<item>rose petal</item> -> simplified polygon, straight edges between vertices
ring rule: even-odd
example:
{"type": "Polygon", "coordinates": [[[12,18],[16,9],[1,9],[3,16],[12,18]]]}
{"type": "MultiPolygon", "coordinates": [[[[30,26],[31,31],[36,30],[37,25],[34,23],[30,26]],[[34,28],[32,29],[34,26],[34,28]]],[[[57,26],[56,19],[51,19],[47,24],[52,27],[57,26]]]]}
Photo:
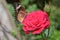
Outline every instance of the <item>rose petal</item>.
{"type": "Polygon", "coordinates": [[[32,32],[34,33],[32,34],[40,34],[44,29],[45,28],[41,28],[32,32]]]}
{"type": "Polygon", "coordinates": [[[29,31],[25,31],[25,34],[29,34],[29,31]]]}

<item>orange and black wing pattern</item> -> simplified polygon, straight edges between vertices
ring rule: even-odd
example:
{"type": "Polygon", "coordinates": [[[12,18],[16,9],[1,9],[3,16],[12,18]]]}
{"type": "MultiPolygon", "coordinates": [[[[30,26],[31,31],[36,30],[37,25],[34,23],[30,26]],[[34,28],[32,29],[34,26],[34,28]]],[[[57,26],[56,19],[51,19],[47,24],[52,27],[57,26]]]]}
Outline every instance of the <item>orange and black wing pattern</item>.
{"type": "Polygon", "coordinates": [[[25,8],[20,5],[19,4],[16,8],[17,17],[16,15],[16,17],[19,22],[22,22],[26,15],[26,11],[25,8]]]}

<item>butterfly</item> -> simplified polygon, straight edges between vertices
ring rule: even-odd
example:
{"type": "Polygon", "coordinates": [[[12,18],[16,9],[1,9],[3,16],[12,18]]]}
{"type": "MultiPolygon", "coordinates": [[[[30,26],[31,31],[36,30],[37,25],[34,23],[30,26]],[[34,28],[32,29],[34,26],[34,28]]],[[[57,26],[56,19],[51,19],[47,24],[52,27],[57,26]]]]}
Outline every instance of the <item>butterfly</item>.
{"type": "Polygon", "coordinates": [[[25,17],[26,17],[27,13],[24,7],[19,4],[17,5],[16,6],[16,18],[18,22],[22,22],[25,17]]]}

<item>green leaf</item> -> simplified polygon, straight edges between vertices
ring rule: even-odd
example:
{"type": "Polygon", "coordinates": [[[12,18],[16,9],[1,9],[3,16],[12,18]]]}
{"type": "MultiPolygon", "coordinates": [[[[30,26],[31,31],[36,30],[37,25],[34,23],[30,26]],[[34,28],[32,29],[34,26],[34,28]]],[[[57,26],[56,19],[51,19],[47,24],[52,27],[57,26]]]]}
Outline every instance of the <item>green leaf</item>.
{"type": "Polygon", "coordinates": [[[29,0],[22,0],[21,5],[26,6],[29,4],[29,0]]]}
{"type": "Polygon", "coordinates": [[[34,11],[37,10],[37,5],[35,4],[31,5],[30,4],[26,10],[28,12],[34,11]]]}
{"type": "Polygon", "coordinates": [[[17,34],[18,33],[14,30],[12,30],[12,33],[15,37],[17,34]]]}

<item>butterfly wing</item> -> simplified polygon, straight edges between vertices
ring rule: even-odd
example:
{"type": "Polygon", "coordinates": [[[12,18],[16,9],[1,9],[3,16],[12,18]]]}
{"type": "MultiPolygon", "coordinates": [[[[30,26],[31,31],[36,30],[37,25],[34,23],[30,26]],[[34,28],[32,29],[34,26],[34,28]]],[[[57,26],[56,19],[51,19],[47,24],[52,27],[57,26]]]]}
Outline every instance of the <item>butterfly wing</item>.
{"type": "Polygon", "coordinates": [[[22,22],[26,15],[26,11],[24,7],[20,6],[17,8],[17,20],[20,22],[22,22]]]}

